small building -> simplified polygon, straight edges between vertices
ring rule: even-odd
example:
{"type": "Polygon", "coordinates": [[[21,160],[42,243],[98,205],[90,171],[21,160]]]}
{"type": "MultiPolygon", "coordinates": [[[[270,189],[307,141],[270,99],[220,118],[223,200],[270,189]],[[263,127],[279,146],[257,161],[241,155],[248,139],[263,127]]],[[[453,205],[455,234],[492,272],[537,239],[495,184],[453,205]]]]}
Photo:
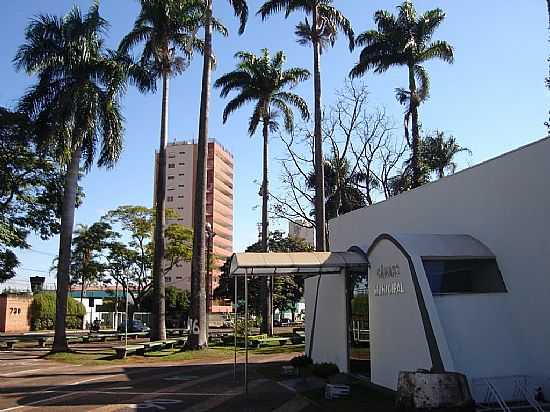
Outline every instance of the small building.
{"type": "MultiPolygon", "coordinates": [[[[337,251],[355,251],[363,254],[369,265],[367,277],[370,339],[370,378],[373,383],[396,390],[399,371],[423,369],[438,371],[455,371],[467,375],[475,399],[481,401],[490,380],[505,398],[512,399],[519,386],[529,382],[529,393],[536,387],[542,387],[546,398],[550,396],[550,137],[536,142],[387,200],[336,218],[329,223],[331,249],[337,251]]],[[[334,325],[350,325],[349,301],[353,296],[348,277],[343,275],[315,276],[306,279],[306,350],[316,362],[334,362],[344,371],[350,370],[350,329],[334,325]]]]}

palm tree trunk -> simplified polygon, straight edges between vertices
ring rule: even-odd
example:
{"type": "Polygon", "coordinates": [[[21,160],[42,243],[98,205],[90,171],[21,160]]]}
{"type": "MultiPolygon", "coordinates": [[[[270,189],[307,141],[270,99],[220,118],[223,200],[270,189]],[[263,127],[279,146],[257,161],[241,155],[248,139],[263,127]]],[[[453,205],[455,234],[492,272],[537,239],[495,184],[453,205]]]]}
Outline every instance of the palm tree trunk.
{"type": "MultiPolygon", "coordinates": [[[[268,168],[269,158],[268,154],[269,140],[269,120],[264,116],[263,123],[263,170],[262,193],[262,252],[268,252],[268,239],[269,235],[268,208],[269,191],[268,174],[268,168]]],[[[262,308],[262,324],[261,332],[266,333],[271,336],[273,333],[273,315],[272,296],[273,292],[272,288],[273,282],[271,277],[265,277],[261,282],[262,308]]]]}
{"type": "Polygon", "coordinates": [[[188,346],[194,349],[199,349],[207,347],[207,305],[205,269],[205,261],[206,241],[205,237],[207,169],[208,147],[208,122],[211,74],[212,32],[212,0],[207,0],[207,11],[205,29],[201,100],[199,120],[198,149],[197,155],[196,184],[193,224],[194,232],[193,250],[191,266],[191,319],[192,329],[188,341],[188,346]]]}
{"type": "MultiPolygon", "coordinates": [[[[326,224],[325,217],[324,162],[322,142],[323,144],[321,124],[322,120],[321,103],[321,84],[320,61],[320,45],[318,40],[313,40],[314,66],[314,93],[315,97],[314,114],[314,160],[316,181],[315,194],[315,210],[316,232],[316,251],[326,251],[326,224]]],[[[316,32],[318,29],[318,11],[316,6],[313,11],[313,27],[316,32]]]]}
{"type": "Polygon", "coordinates": [[[79,168],[81,153],[81,149],[77,148],[72,154],[65,179],[62,210],[58,265],[57,270],[56,311],[55,334],[52,348],[52,352],[66,352],[69,350],[66,338],[66,323],[67,301],[69,286],[69,277],[71,258],[71,248],[77,190],[78,186],[79,168]]]}
{"type": "Polygon", "coordinates": [[[166,151],[168,136],[168,122],[169,78],[168,74],[164,72],[163,77],[162,108],[160,141],[158,157],[158,165],[156,177],[155,227],[154,240],[153,284],[154,292],[154,319],[151,331],[151,340],[166,340],[165,311],[165,285],[163,265],[165,244],[164,236],[165,218],[166,178],[166,151]]]}
{"type": "Polygon", "coordinates": [[[416,83],[415,81],[413,67],[409,65],[409,78],[410,100],[410,106],[412,122],[412,155],[411,159],[412,175],[412,189],[421,186],[421,173],[419,161],[419,154],[420,138],[419,133],[418,110],[418,104],[416,94],[416,83]]]}

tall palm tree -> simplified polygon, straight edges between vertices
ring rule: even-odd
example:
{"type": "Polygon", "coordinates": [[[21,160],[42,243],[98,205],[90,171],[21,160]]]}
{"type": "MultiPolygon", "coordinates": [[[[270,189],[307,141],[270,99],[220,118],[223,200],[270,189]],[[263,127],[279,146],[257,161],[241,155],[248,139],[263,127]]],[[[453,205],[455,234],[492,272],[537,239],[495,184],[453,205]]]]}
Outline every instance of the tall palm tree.
{"type": "MultiPolygon", "coordinates": [[[[193,227],[194,231],[192,260],[191,265],[191,320],[196,323],[198,333],[190,335],[187,344],[190,348],[198,349],[207,346],[207,309],[206,278],[206,202],[208,142],[208,131],[211,75],[213,62],[212,47],[212,33],[214,28],[219,30],[223,27],[213,18],[213,0],[203,0],[206,8],[203,24],[204,30],[204,45],[201,95],[197,149],[196,182],[194,205],[193,227]]],[[[246,0],[228,0],[235,14],[240,20],[239,35],[244,32],[248,16],[248,8],[246,0]]]]}
{"type": "MultiPolygon", "coordinates": [[[[81,161],[85,171],[90,171],[99,148],[98,166],[112,168],[119,158],[123,144],[123,118],[120,108],[119,100],[129,73],[122,61],[104,49],[103,38],[108,23],[100,16],[98,3],[95,3],[84,16],[78,7],[74,7],[63,17],[41,15],[32,20],[25,32],[25,42],[19,49],[14,59],[17,69],[38,76],[38,83],[29,89],[20,102],[20,109],[30,114],[36,121],[38,135],[42,143],[54,149],[66,170],[63,198],[58,262],[57,267],[57,293],[55,335],[52,351],[68,351],[65,330],[65,321],[71,259],[71,246],[78,181],[81,161]]],[[[149,86],[136,80],[138,86],[145,88],[149,86]]]]}
{"type": "MultiPolygon", "coordinates": [[[[263,251],[268,252],[268,201],[269,197],[268,180],[268,153],[269,133],[275,131],[279,128],[278,118],[282,117],[285,130],[290,133],[294,127],[294,117],[290,106],[297,108],[303,120],[309,119],[309,113],[306,102],[296,94],[287,91],[310,77],[309,71],[301,68],[293,68],[284,70],[285,55],[281,50],[272,57],[267,49],[263,49],[260,56],[245,52],[238,52],[235,56],[239,61],[235,70],[220,77],[215,83],[215,87],[221,88],[221,96],[225,98],[232,92],[238,93],[227,105],[223,114],[224,124],[232,113],[247,103],[255,103],[254,109],[249,124],[248,132],[250,136],[254,135],[260,123],[262,124],[263,140],[263,176],[261,189],[262,201],[262,235],[261,242],[263,251]]],[[[262,331],[272,335],[272,317],[271,298],[272,288],[268,286],[263,301],[262,331]]],[[[266,286],[264,281],[261,288],[265,290],[266,286]]]]}
{"type": "Polygon", "coordinates": [[[154,286],[154,319],[152,333],[152,338],[159,340],[166,340],[165,311],[165,282],[162,268],[165,252],[165,237],[164,233],[166,216],[165,200],[166,196],[166,150],[168,138],[169,81],[171,77],[182,73],[187,67],[194,51],[203,51],[203,43],[195,35],[200,26],[204,11],[204,6],[202,0],[141,0],[141,10],[131,31],[120,41],[119,52],[125,53],[139,45],[143,45],[140,60],[141,65],[150,69],[156,79],[162,79],[162,96],[160,138],[156,178],[155,209],[156,222],[154,236],[153,282],[154,286]]]}
{"type": "Polygon", "coordinates": [[[446,140],[444,132],[436,131],[434,135],[430,135],[424,138],[421,143],[421,153],[422,161],[426,163],[426,167],[431,171],[436,172],[438,177],[441,178],[445,176],[445,171],[449,171],[450,173],[454,173],[457,166],[454,159],[458,153],[465,152],[471,154],[470,150],[457,144],[456,140],[453,136],[449,136],[446,140]]]}
{"type": "Polygon", "coordinates": [[[324,189],[324,165],[322,130],[322,111],[320,58],[323,51],[330,45],[334,45],[339,31],[343,32],[348,37],[350,50],[354,48],[354,32],[348,19],[337,9],[333,5],[333,0],[268,0],[260,8],[258,12],[264,20],[270,15],[280,12],[284,12],[286,18],[294,11],[304,12],[307,16],[311,16],[311,24],[307,18],[297,25],[295,33],[298,37],[298,42],[304,45],[311,44],[313,49],[314,67],[314,160],[316,181],[315,190],[316,251],[326,251],[326,227],[324,189]]]}
{"type": "Polygon", "coordinates": [[[408,142],[412,151],[411,163],[412,173],[412,188],[421,186],[421,169],[419,161],[420,135],[419,131],[418,108],[422,101],[428,98],[430,85],[428,72],[422,65],[428,61],[437,58],[449,63],[454,63],[453,47],[444,41],[431,41],[432,37],[435,31],[445,19],[445,13],[439,8],[418,15],[411,1],[407,0],[398,7],[398,15],[396,16],[384,10],[377,11],[374,16],[377,29],[366,31],[357,37],[356,44],[364,47],[360,55],[359,61],[350,72],[351,77],[358,77],[364,75],[368,70],[372,70],[376,73],[383,73],[393,66],[406,66],[408,70],[408,90],[397,89],[397,96],[400,102],[409,101],[405,117],[405,124],[412,118],[412,140],[408,142]]]}

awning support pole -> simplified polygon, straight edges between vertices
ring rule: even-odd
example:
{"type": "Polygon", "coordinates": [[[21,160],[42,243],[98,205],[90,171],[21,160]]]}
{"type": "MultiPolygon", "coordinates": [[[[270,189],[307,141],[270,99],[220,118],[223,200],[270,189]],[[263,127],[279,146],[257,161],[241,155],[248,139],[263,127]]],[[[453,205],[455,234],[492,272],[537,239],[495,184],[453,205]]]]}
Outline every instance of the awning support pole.
{"type": "Polygon", "coordinates": [[[234,279],[234,379],[236,382],[237,378],[237,324],[237,317],[238,295],[238,281],[236,276],[234,279]]]}
{"type": "Polygon", "coordinates": [[[244,285],[245,289],[245,362],[244,369],[245,391],[245,395],[248,396],[248,339],[248,273],[245,276],[245,281],[244,285]]]}

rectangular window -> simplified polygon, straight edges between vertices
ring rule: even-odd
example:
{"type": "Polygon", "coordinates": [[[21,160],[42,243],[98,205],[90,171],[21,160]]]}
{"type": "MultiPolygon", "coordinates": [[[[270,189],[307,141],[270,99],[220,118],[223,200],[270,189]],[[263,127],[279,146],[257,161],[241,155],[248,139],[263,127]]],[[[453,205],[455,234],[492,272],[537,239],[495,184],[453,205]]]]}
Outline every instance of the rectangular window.
{"type": "Polygon", "coordinates": [[[502,276],[495,259],[423,259],[423,265],[433,294],[457,294],[480,293],[501,293],[506,292],[506,288],[502,276]]]}
{"type": "Polygon", "coordinates": [[[168,202],[172,202],[174,199],[174,197],[172,196],[168,196],[167,199],[168,202]]]}
{"type": "Polygon", "coordinates": [[[171,277],[167,276],[165,278],[166,283],[167,282],[172,282],[172,281],[171,277]]]}
{"type": "Polygon", "coordinates": [[[166,179],[170,180],[174,180],[175,176],[168,176],[168,178],[166,179]]]}
{"type": "Polygon", "coordinates": [[[175,164],[174,163],[170,163],[169,165],[168,163],[168,168],[170,169],[175,168],[175,164]]]}
{"type": "Polygon", "coordinates": [[[182,162],[178,164],[181,166],[186,165],[184,164],[186,163],[182,162]]]}
{"type": "Polygon", "coordinates": [[[180,173],[179,176],[184,176],[185,174],[184,173],[180,173]]]}
{"type": "Polygon", "coordinates": [[[181,184],[182,185],[178,185],[178,187],[185,187],[185,185],[181,184]]]}
{"type": "Polygon", "coordinates": [[[183,152],[179,152],[179,154],[185,155],[186,153],[184,150],[183,152]]]}
{"type": "Polygon", "coordinates": [[[184,198],[184,195],[178,195],[178,198],[184,198]]]}

